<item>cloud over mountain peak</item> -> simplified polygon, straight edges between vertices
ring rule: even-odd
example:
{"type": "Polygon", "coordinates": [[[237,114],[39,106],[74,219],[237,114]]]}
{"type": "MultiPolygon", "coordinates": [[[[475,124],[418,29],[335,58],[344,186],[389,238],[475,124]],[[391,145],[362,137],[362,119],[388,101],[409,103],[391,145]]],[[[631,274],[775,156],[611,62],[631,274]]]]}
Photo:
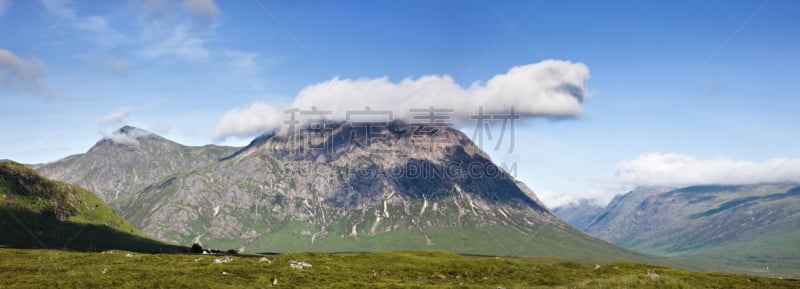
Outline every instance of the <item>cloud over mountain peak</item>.
{"type": "Polygon", "coordinates": [[[582,103],[590,94],[587,89],[586,83],[590,76],[588,68],[585,64],[559,60],[546,60],[541,62],[513,67],[503,74],[496,75],[485,82],[475,82],[468,87],[462,87],[447,75],[426,75],[415,79],[407,78],[397,82],[390,81],[388,77],[374,78],[344,79],[335,77],[327,81],[310,85],[301,90],[289,107],[278,107],[262,102],[254,102],[244,108],[236,108],[227,112],[214,130],[214,137],[219,140],[231,136],[248,137],[261,133],[278,129],[286,118],[283,109],[294,108],[304,110],[314,108],[331,112],[326,118],[333,120],[346,120],[346,111],[363,110],[368,106],[373,110],[391,110],[396,119],[408,119],[410,109],[432,107],[451,110],[454,121],[468,120],[482,108],[485,114],[509,114],[512,107],[515,114],[531,117],[577,117],[583,113],[582,103]]]}

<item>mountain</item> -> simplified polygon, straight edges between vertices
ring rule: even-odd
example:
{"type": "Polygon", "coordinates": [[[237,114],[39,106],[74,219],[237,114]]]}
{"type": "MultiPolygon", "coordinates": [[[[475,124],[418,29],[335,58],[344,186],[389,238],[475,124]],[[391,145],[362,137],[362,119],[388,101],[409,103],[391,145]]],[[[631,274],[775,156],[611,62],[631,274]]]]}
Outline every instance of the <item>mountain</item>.
{"type": "Polygon", "coordinates": [[[575,203],[570,203],[570,204],[553,208],[552,212],[559,217],[575,228],[582,231],[592,223],[596,217],[603,213],[604,207],[599,205],[592,200],[586,199],[582,199],[575,203]]]}
{"type": "MultiPolygon", "coordinates": [[[[623,243],[627,240],[631,240],[639,232],[635,229],[641,222],[636,211],[644,207],[640,207],[642,202],[651,197],[670,191],[670,188],[658,187],[641,187],[627,194],[619,195],[615,196],[605,209],[599,210],[589,207],[587,208],[596,214],[584,214],[585,218],[582,220],[576,218],[569,222],[578,229],[612,242],[618,242],[623,243]]],[[[555,211],[567,212],[560,208],[555,211]]],[[[580,206],[575,209],[581,209],[580,206]]],[[[655,216],[650,219],[654,220],[655,216]]]]}
{"type": "Polygon", "coordinates": [[[58,179],[95,188],[124,217],[142,231],[159,239],[184,244],[199,242],[207,247],[232,248],[248,252],[325,251],[375,251],[409,249],[442,249],[458,253],[504,255],[545,255],[614,260],[653,261],[652,257],[630,252],[577,231],[551,213],[529,188],[499,167],[461,132],[446,126],[431,130],[398,121],[380,126],[346,123],[329,124],[324,130],[307,130],[300,138],[285,134],[268,134],[257,138],[247,147],[239,149],[211,146],[189,148],[132,127],[123,127],[116,134],[102,140],[86,153],[36,167],[41,172],[58,179]]]}
{"type": "Polygon", "coordinates": [[[119,216],[109,207],[91,193],[80,187],[46,179],[31,169],[23,165],[9,161],[1,161],[0,166],[0,233],[0,247],[42,248],[88,250],[122,249],[131,251],[158,252],[181,251],[185,248],[166,244],[148,238],[119,216]]]}
{"type": "Polygon", "coordinates": [[[44,176],[81,186],[95,193],[104,201],[108,203],[144,189],[148,185],[155,183],[168,176],[212,163],[235,152],[238,148],[210,145],[199,147],[184,146],[139,128],[125,126],[97,142],[87,153],[70,156],[55,162],[33,166],[36,170],[44,176]]]}
{"type": "MultiPolygon", "coordinates": [[[[583,231],[621,246],[642,252],[688,260],[711,268],[750,273],[771,274],[798,276],[797,270],[800,266],[800,212],[800,184],[758,184],[729,186],[718,185],[696,186],[677,189],[653,188],[640,189],[615,197],[609,205],[599,213],[594,209],[586,213],[583,219],[578,218],[569,221],[583,231]]],[[[556,212],[569,212],[570,208],[554,210],[556,212]]],[[[580,214],[571,211],[572,216],[580,214]]]]}

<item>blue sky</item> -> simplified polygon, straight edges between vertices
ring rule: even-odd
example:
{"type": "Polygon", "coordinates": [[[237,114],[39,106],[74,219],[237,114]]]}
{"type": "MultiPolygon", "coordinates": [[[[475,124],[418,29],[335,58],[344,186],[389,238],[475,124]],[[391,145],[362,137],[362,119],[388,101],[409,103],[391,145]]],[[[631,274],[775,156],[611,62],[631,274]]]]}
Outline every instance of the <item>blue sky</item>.
{"type": "MultiPolygon", "coordinates": [[[[251,140],[247,133],[222,135],[215,132],[229,115],[242,113],[255,102],[280,107],[298,102],[296,96],[310,86],[338,79],[367,81],[386,77],[386,86],[431,75],[447,76],[465,90],[476,82],[483,83],[514,68],[553,59],[586,66],[591,76],[584,87],[590,96],[580,104],[581,113],[552,119],[531,113],[517,127],[514,153],[489,150],[496,162],[517,163],[517,175],[552,207],[584,196],[603,200],[637,185],[679,185],[781,181],[800,181],[800,31],[800,2],[790,1],[372,1],[342,3],[333,1],[66,1],[0,0],[0,158],[29,163],[47,162],[87,150],[100,138],[122,124],[138,126],[185,144],[196,145],[211,143],[242,145],[251,140]]],[[[470,136],[472,127],[461,125],[470,136]]]]}

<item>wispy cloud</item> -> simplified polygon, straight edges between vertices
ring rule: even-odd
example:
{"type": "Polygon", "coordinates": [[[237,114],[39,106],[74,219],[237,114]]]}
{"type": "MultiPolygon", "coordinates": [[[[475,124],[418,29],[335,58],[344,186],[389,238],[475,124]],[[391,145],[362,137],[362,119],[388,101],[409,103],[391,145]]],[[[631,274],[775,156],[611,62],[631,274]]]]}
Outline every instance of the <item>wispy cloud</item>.
{"type": "Polygon", "coordinates": [[[256,61],[260,56],[258,53],[250,53],[228,49],[223,51],[223,55],[229,60],[229,65],[233,68],[235,73],[245,76],[249,76],[253,75],[257,72],[258,68],[256,61]]]}
{"type": "Polygon", "coordinates": [[[132,44],[138,55],[150,59],[168,56],[173,56],[181,60],[193,62],[207,59],[211,54],[210,50],[205,47],[206,42],[213,38],[216,27],[212,25],[221,12],[217,5],[211,0],[162,1],[152,0],[138,2],[146,17],[142,18],[136,32],[128,34],[123,33],[113,28],[107,17],[99,16],[83,16],[78,13],[75,6],[82,3],[68,0],[40,0],[41,4],[49,14],[57,16],[68,26],[82,33],[82,38],[102,47],[110,48],[123,44],[132,44]]]}
{"type": "Polygon", "coordinates": [[[121,124],[126,117],[133,111],[132,107],[125,107],[115,111],[104,116],[98,121],[98,125],[102,126],[110,124],[121,124]]]}
{"type": "Polygon", "coordinates": [[[203,61],[218,53],[206,47],[207,43],[215,37],[217,28],[217,19],[222,12],[214,0],[188,0],[176,1],[154,0],[136,1],[145,16],[140,23],[140,37],[139,42],[142,46],[137,53],[141,57],[152,59],[163,57],[174,57],[183,61],[192,62],[203,61]]]}
{"type": "Polygon", "coordinates": [[[99,16],[88,16],[73,24],[77,29],[91,33],[86,37],[89,40],[104,46],[112,47],[122,43],[130,41],[124,34],[110,27],[106,18],[99,16]]]}
{"type": "Polygon", "coordinates": [[[170,30],[166,31],[167,36],[157,35],[165,32],[159,28],[155,28],[156,30],[147,34],[158,34],[153,36],[154,44],[139,51],[139,55],[148,58],[156,58],[164,56],[173,56],[186,61],[195,61],[204,60],[208,58],[210,54],[209,50],[204,47],[204,44],[210,39],[210,35],[194,32],[188,24],[176,25],[170,30]]]}
{"type": "Polygon", "coordinates": [[[36,58],[24,59],[20,58],[12,52],[8,50],[0,48],[0,89],[4,89],[27,92],[37,95],[43,95],[49,92],[50,88],[44,84],[42,78],[47,74],[47,69],[45,65],[36,58]]]}
{"type": "Polygon", "coordinates": [[[79,16],[74,7],[72,1],[66,0],[40,0],[41,3],[49,13],[60,17],[59,21],[62,21],[71,27],[82,32],[84,38],[97,44],[108,47],[113,47],[126,42],[130,41],[124,34],[112,28],[105,17],[99,16],[89,16],[83,17],[79,16]]]}
{"type": "MultiPolygon", "coordinates": [[[[393,110],[399,118],[406,118],[410,108],[428,107],[453,108],[455,120],[469,119],[481,106],[486,114],[507,113],[513,107],[519,115],[531,117],[576,117],[582,113],[582,103],[589,95],[586,85],[590,71],[584,64],[555,60],[548,60],[537,63],[513,67],[505,73],[496,75],[484,83],[477,82],[466,88],[459,85],[448,75],[431,75],[394,82],[385,77],[372,79],[341,79],[337,77],[330,80],[305,87],[297,95],[290,107],[304,109],[314,108],[333,111],[332,120],[343,120],[347,110],[362,109],[367,106],[377,110],[393,110]]],[[[228,112],[216,127],[214,135],[218,140],[230,136],[248,137],[253,134],[278,129],[285,115],[274,116],[275,112],[280,112],[284,109],[257,101],[244,109],[235,109],[228,112]]]]}

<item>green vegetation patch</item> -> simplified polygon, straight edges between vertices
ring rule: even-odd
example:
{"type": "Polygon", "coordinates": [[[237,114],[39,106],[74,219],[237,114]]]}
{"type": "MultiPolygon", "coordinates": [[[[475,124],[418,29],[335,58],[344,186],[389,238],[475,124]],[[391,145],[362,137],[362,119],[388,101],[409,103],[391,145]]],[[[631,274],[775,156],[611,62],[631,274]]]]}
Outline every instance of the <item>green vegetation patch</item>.
{"type": "Polygon", "coordinates": [[[86,253],[42,250],[0,249],[0,288],[289,288],[560,288],[798,288],[800,282],[742,275],[692,272],[649,265],[619,262],[598,264],[576,261],[529,257],[523,258],[471,257],[436,251],[406,251],[358,254],[304,253],[292,253],[265,256],[251,255],[216,256],[191,254],[142,254],[119,251],[99,253],[86,253]],[[229,258],[230,262],[214,262],[229,258]]]}

